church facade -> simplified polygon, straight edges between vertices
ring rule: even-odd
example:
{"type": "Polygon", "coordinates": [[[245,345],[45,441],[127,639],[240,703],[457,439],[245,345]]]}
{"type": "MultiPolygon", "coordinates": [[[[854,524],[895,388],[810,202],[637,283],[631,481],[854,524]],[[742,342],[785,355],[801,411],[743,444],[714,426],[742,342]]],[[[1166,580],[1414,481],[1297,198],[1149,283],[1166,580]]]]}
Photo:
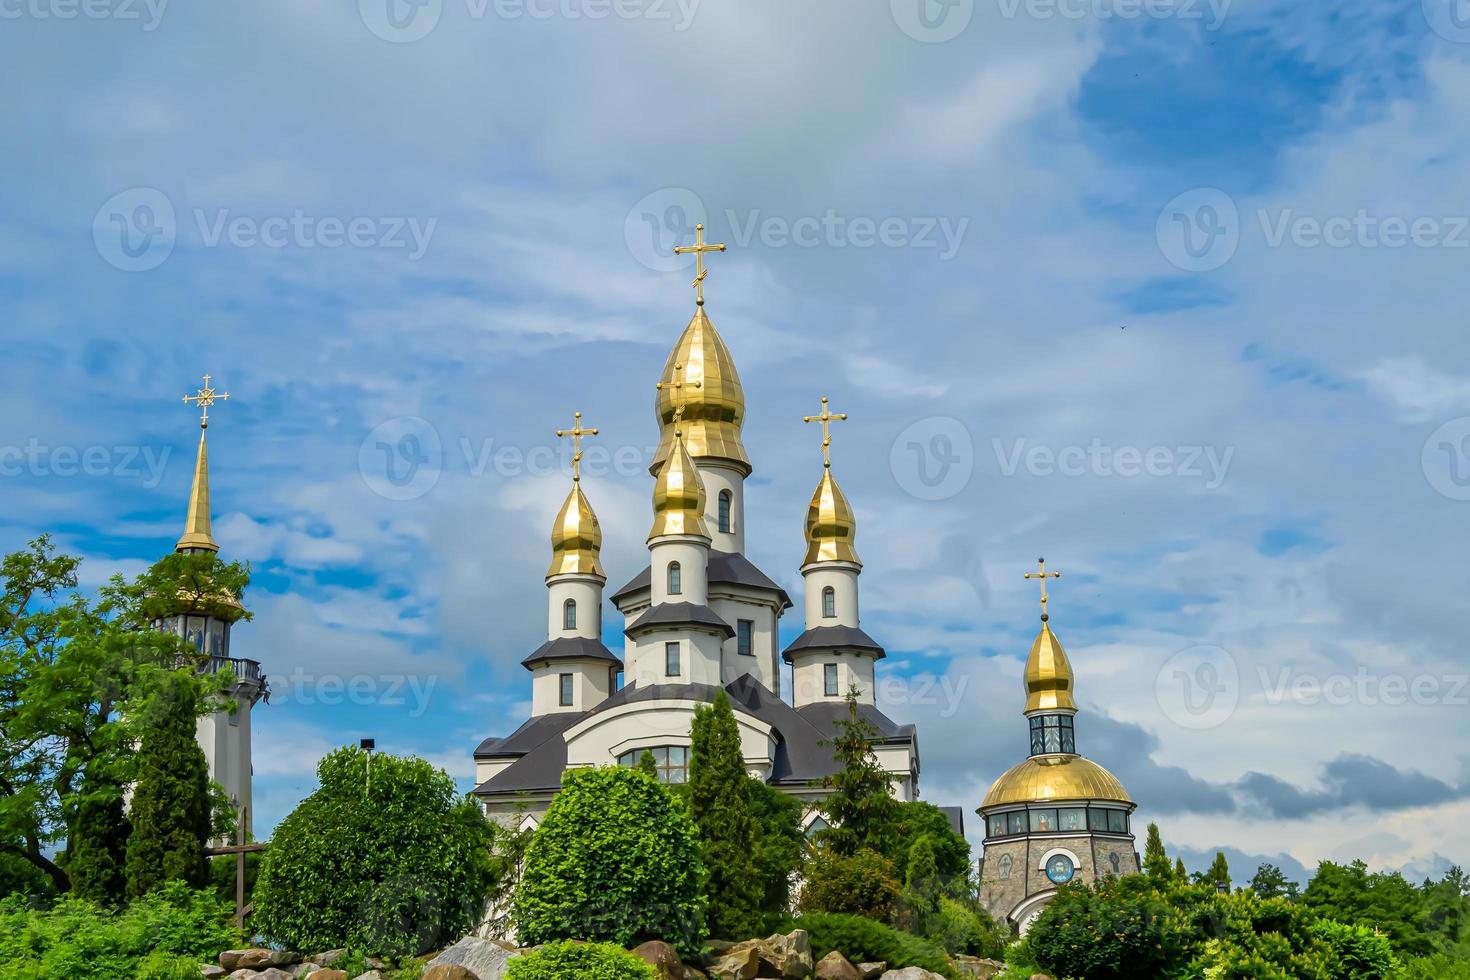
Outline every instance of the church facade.
{"type": "Polygon", "coordinates": [[[778,625],[794,604],[790,596],[746,555],[745,481],[754,470],[741,438],[746,403],[734,360],[703,307],[704,249],[701,227],[697,309],[668,356],[656,388],[655,413],[661,440],[650,470],[653,480],[647,564],[607,597],[623,619],[621,650],[605,646],[602,618],[608,577],[601,560],[602,531],[580,478],[580,440],[597,432],[577,425],[557,434],[575,439],[573,485],[551,529],[551,564],[546,574],[547,640],[521,661],[530,676],[532,715],[511,734],[485,739],[475,750],[477,795],[488,815],[508,823],[533,827],[544,813],[568,768],[610,765],[635,766],[644,751],[651,752],[666,783],[686,780],[693,712],[723,689],[732,701],[748,772],[799,799],[820,799],[822,779],[836,770],[828,741],[847,712],[846,695],[855,689],[860,713],[879,733],[874,747],[899,799],[916,799],[920,769],[917,731],[888,718],[876,705],[876,673],[885,649],[859,626],[859,578],[863,568],[854,546],[856,516],[831,472],[829,425],[846,417],[823,411],[807,419],[823,426],[824,466],[805,521],[804,631],[782,651],[778,625]],[[790,667],[791,691],[783,698],[784,667],[790,667]]]}

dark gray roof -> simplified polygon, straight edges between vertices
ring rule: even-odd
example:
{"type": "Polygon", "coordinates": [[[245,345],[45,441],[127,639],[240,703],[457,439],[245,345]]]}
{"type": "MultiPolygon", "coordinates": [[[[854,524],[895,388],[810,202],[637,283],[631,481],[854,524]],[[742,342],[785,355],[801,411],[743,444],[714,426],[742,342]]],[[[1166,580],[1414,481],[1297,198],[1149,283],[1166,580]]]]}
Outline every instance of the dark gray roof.
{"type": "MultiPolygon", "coordinates": [[[[762,572],[742,554],[710,550],[708,562],[708,581],[713,584],[736,584],[777,593],[782,609],[790,608],[792,604],[790,597],[782,588],[762,572]]],[[[649,590],[651,582],[651,568],[646,568],[613,594],[610,600],[616,605],[623,598],[639,591],[649,590]]]]}
{"type": "Polygon", "coordinates": [[[655,627],[695,625],[716,629],[727,637],[734,636],[735,631],[725,620],[707,606],[684,602],[656,604],[645,611],[626,627],[625,634],[631,636],[638,632],[655,627]]]}
{"type": "Polygon", "coordinates": [[[598,640],[579,637],[569,637],[549,641],[538,648],[521,663],[528,669],[532,669],[540,663],[558,660],[569,660],[574,659],[604,661],[620,670],[624,664],[605,645],[598,640]]]}
{"type": "Polygon", "coordinates": [[[552,736],[558,736],[582,718],[586,713],[567,712],[542,716],[528,720],[510,736],[502,738],[489,738],[483,741],[473,754],[477,758],[523,756],[552,736]]]}
{"type": "MultiPolygon", "coordinates": [[[[816,702],[797,709],[798,713],[827,737],[836,733],[838,721],[847,719],[848,711],[846,699],[816,702]]],[[[916,730],[913,724],[899,724],[890,719],[877,708],[870,705],[858,704],[858,715],[877,730],[881,741],[904,742],[914,738],[916,730]]]]}
{"type": "Polygon", "coordinates": [[[847,626],[819,626],[805,631],[784,650],[783,658],[787,664],[793,663],[792,653],[810,649],[825,649],[841,647],[855,648],[876,651],[876,659],[883,659],[886,655],[882,647],[861,629],[847,626]]]}
{"type": "Polygon", "coordinates": [[[964,811],[963,807],[955,806],[941,806],[937,808],[947,817],[952,831],[960,836],[964,836],[964,811]]]}

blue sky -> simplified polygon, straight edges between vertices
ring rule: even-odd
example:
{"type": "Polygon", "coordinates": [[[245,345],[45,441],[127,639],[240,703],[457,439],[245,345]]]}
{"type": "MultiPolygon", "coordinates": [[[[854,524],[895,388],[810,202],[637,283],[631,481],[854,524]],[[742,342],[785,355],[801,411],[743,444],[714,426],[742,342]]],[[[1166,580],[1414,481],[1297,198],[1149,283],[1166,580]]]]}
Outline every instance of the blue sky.
{"type": "Polygon", "coordinates": [[[710,311],[739,364],[748,400],[749,555],[797,595],[801,516],[819,472],[818,438],[799,422],[825,393],[854,418],[835,432],[834,468],[860,516],[864,626],[889,648],[887,710],[920,726],[925,797],[970,808],[1025,748],[1018,677],[1035,626],[1036,590],[1021,578],[1041,553],[1066,575],[1054,588],[1053,620],[1079,671],[1081,749],[1117,772],[1172,843],[1200,862],[1223,846],[1243,865],[1268,856],[1292,870],[1349,857],[1421,873],[1461,861],[1470,801],[1464,537],[1470,526],[1470,345],[1466,345],[1470,114],[1470,13],[1459,3],[1061,0],[807,0],[524,0],[346,0],[238,5],[101,2],[75,17],[61,0],[0,4],[0,63],[13,96],[0,105],[0,330],[3,334],[0,547],[12,550],[43,530],[85,558],[89,585],[165,554],[180,530],[197,430],[180,400],[208,370],[232,396],[211,427],[215,528],[226,556],[252,562],[254,619],[235,640],[275,678],[276,697],[256,713],[259,830],[310,791],[319,754],[363,736],[434,760],[469,785],[473,745],[516,727],[530,695],[520,660],[542,637],[547,529],[569,478],[553,433],[579,408],[604,431],[585,487],[604,524],[611,587],[638,572],[648,513],[653,381],[692,309],[687,269],[666,254],[701,218],[732,250],[711,260],[710,311]]]}

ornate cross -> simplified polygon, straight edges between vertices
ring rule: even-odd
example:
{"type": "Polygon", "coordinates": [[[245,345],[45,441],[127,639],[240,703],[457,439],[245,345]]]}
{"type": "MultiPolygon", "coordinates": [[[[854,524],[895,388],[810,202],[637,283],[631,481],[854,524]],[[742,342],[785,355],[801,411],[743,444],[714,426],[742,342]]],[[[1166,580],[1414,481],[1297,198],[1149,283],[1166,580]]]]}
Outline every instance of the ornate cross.
{"type": "Polygon", "coordinates": [[[824,467],[830,468],[830,447],[831,443],[830,424],[834,421],[845,421],[850,417],[845,413],[834,414],[829,411],[829,398],[824,395],[821,399],[822,409],[821,414],[816,416],[804,416],[803,423],[821,422],[823,438],[822,446],[824,459],[824,467]]]}
{"type": "Polygon", "coordinates": [[[1025,573],[1025,579],[1040,579],[1041,585],[1041,594],[1042,618],[1044,622],[1048,619],[1047,605],[1048,601],[1047,579],[1057,579],[1061,577],[1062,572],[1047,572],[1045,568],[1045,557],[1038,559],[1040,571],[1033,573],[1025,573]]]}
{"type": "Polygon", "coordinates": [[[584,436],[595,436],[599,434],[599,428],[583,428],[581,424],[582,414],[579,410],[574,415],[574,428],[567,430],[556,430],[556,437],[572,437],[574,449],[572,461],[572,469],[574,482],[580,482],[580,465],[583,455],[581,447],[581,441],[584,436]]]}
{"type": "Polygon", "coordinates": [[[697,291],[697,304],[702,307],[704,303],[703,284],[708,272],[704,265],[704,253],[709,252],[724,252],[728,249],[726,244],[706,244],[704,240],[704,224],[696,224],[696,244],[692,246],[676,246],[674,250],[675,254],[696,254],[696,274],[693,284],[697,291]]]}
{"type": "Polygon", "coordinates": [[[195,402],[202,409],[201,424],[201,429],[207,429],[209,416],[208,411],[216,400],[223,401],[228,400],[230,396],[228,392],[218,393],[210,385],[211,375],[207,374],[203,376],[203,387],[193,396],[184,396],[182,400],[186,403],[195,402]]]}
{"type": "Polygon", "coordinates": [[[669,383],[659,382],[655,387],[660,391],[668,388],[673,391],[672,399],[675,407],[673,421],[676,436],[680,434],[679,427],[682,421],[686,407],[683,392],[683,388],[702,388],[702,381],[696,381],[692,382],[681,380],[681,374],[684,369],[685,365],[681,363],[676,363],[673,368],[672,379],[669,383]]]}

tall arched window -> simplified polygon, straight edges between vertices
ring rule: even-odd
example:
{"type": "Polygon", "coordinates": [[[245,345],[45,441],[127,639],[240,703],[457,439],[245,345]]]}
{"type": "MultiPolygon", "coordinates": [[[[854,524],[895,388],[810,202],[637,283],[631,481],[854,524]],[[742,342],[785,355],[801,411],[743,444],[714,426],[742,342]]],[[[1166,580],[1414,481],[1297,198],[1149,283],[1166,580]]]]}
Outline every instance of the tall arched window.
{"type": "Polygon", "coordinates": [[[681,567],[678,562],[671,562],[668,567],[667,574],[667,591],[669,595],[682,595],[681,567]]]}
{"type": "Polygon", "coordinates": [[[824,618],[835,618],[835,591],[833,587],[829,586],[823,589],[822,594],[822,614],[824,618]]]}
{"type": "Polygon", "coordinates": [[[722,490],[718,497],[718,530],[722,533],[731,533],[731,518],[732,496],[729,490],[722,490]]]}
{"type": "Polygon", "coordinates": [[[577,629],[577,608],[575,600],[571,599],[567,599],[564,604],[563,611],[563,628],[567,630],[577,629]]]}

